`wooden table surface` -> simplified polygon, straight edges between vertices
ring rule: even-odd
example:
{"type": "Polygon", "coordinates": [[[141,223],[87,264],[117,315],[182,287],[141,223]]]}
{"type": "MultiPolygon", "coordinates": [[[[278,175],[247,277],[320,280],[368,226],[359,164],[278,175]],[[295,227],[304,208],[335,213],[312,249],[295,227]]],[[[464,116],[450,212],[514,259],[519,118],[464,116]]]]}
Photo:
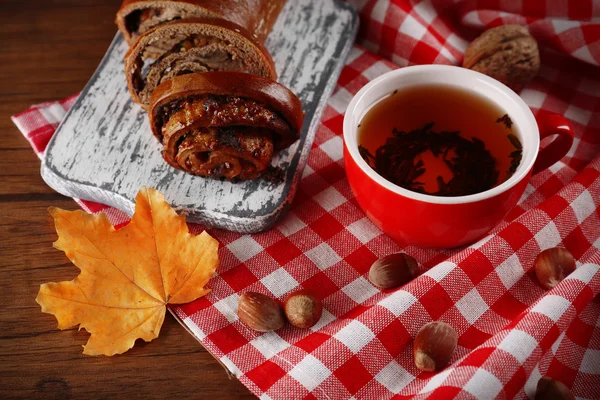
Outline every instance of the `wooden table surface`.
{"type": "Polygon", "coordinates": [[[114,15],[122,0],[2,0],[0,7],[0,113],[0,180],[0,398],[34,398],[55,399],[82,398],[251,398],[251,394],[236,378],[230,379],[221,365],[167,313],[159,338],[149,343],[137,342],[136,346],[124,355],[109,357],[90,357],[82,355],[82,346],[90,336],[84,331],[71,330],[59,331],[54,316],[42,313],[35,299],[41,283],[73,279],[79,273],[62,252],[53,249],[52,243],[57,237],[47,209],[51,205],[66,209],[76,209],[77,205],[71,200],[56,193],[44,183],[39,174],[40,163],[28,143],[12,123],[9,117],[35,103],[64,98],[81,90],[94,71],[115,34],[114,15]]]}

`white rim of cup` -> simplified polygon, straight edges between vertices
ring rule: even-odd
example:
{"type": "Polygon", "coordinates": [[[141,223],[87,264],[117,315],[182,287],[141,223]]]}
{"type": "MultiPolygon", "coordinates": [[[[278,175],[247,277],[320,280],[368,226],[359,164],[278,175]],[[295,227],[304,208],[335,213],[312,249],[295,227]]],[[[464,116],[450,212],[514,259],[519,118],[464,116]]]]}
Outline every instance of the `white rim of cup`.
{"type": "Polygon", "coordinates": [[[393,192],[406,197],[424,202],[439,204],[463,204],[475,202],[495,197],[513,187],[523,180],[532,168],[536,159],[540,143],[538,126],[534,116],[528,105],[512,90],[498,81],[488,76],[475,71],[460,67],[445,65],[418,65],[398,69],[388,72],[369,82],[353,97],[346,110],[343,123],[343,138],[349,154],[363,172],[380,185],[393,192]],[[511,104],[514,112],[508,114],[517,128],[515,132],[519,137],[523,146],[523,154],[522,159],[515,173],[505,182],[486,191],[470,195],[449,197],[429,195],[410,191],[392,183],[384,178],[368,165],[360,155],[358,149],[357,137],[358,125],[366,113],[377,103],[390,95],[395,90],[424,84],[440,84],[454,86],[478,93],[496,104],[502,109],[508,112],[506,104],[511,104]],[[356,115],[356,108],[370,91],[378,90],[381,86],[385,87],[384,93],[364,108],[360,115],[356,115]],[[425,82],[411,83],[410,78],[420,74],[424,74],[432,76],[425,82]],[[444,78],[444,74],[455,75],[459,78],[464,77],[465,81],[454,81],[444,78]],[[480,91],[497,93],[501,97],[494,99],[480,91]],[[392,83],[387,81],[396,81],[403,78],[407,83],[392,83]],[[529,136],[523,136],[526,130],[532,131],[529,136]]]}

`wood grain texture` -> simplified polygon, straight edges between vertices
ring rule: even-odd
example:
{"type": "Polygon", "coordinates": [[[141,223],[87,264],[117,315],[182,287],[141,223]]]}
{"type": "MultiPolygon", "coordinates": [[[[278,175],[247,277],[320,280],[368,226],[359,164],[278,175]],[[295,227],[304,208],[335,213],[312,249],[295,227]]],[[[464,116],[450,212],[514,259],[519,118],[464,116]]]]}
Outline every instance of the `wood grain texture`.
{"type": "Polygon", "coordinates": [[[217,361],[171,317],[167,315],[159,338],[150,343],[139,343],[125,355],[113,357],[83,357],[82,346],[90,335],[74,330],[58,331],[54,316],[42,314],[34,299],[41,283],[72,279],[77,275],[77,270],[62,253],[52,248],[56,235],[47,208],[52,205],[67,209],[77,209],[77,205],[48,187],[39,176],[40,162],[26,141],[10,121],[10,115],[22,111],[32,104],[66,97],[82,89],[98,65],[115,34],[114,15],[120,4],[120,0],[3,0],[1,5],[0,78],[0,227],[0,379],[0,399],[29,399],[176,398],[247,399],[255,398],[240,382],[230,379],[217,361]]]}
{"type": "Polygon", "coordinates": [[[346,4],[333,0],[293,0],[286,3],[265,44],[272,55],[279,75],[278,81],[291,89],[302,100],[305,117],[300,140],[275,155],[271,164],[286,171],[283,183],[275,185],[259,179],[237,183],[203,178],[174,169],[165,163],[161,155],[162,146],[152,136],[146,113],[131,100],[126,87],[123,59],[128,47],[120,34],[116,36],[110,49],[79,99],[68,114],[48,147],[42,171],[43,178],[51,187],[66,195],[96,201],[116,207],[132,215],[135,196],[141,186],[156,187],[173,206],[188,215],[188,220],[239,232],[258,232],[271,228],[289,207],[306,162],[325,104],[333,89],[356,33],[358,21],[355,12],[346,4]]]}

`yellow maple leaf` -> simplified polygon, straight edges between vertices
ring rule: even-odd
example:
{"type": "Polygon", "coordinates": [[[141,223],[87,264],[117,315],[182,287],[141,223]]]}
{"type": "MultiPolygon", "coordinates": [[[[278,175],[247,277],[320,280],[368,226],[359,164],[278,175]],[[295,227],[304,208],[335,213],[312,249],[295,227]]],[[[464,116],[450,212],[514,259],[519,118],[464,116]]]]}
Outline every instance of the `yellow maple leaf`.
{"type": "Polygon", "coordinates": [[[72,281],[42,284],[36,300],[45,312],[56,316],[60,330],[78,325],[88,331],[91,335],[83,350],[85,355],[111,355],[123,353],[133,347],[135,340],[139,338],[150,341],[158,337],[166,311],[166,305],[186,303],[205,295],[210,291],[204,287],[218,266],[218,242],[205,232],[196,236],[190,234],[184,216],[177,215],[159,192],[153,189],[142,188],[136,197],[136,209],[131,222],[120,230],[115,230],[104,214],[91,215],[82,211],[67,211],[56,208],[50,208],[59,237],[53,246],[63,252],[81,271],[79,276],[72,281]]]}

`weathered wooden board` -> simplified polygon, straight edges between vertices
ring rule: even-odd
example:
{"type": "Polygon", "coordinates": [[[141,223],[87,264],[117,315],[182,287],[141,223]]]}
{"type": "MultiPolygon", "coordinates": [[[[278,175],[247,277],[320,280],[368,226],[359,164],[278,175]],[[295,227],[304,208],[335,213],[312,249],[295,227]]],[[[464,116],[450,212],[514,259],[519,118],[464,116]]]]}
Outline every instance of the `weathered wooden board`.
{"type": "Polygon", "coordinates": [[[306,114],[301,139],[274,157],[272,164],[286,170],[283,184],[275,185],[259,180],[234,184],[189,175],[168,166],[161,158],[161,146],[152,136],[145,112],[130,100],[125,81],[123,59],[128,46],[118,33],[99,67],[58,129],[47,149],[46,156],[42,164],[42,177],[55,190],[68,196],[95,201],[116,207],[132,215],[135,196],[141,186],[154,187],[163,192],[170,203],[187,214],[189,220],[239,232],[258,232],[269,228],[281,217],[291,203],[304,167],[326,102],[334,87],[346,56],[353,43],[358,23],[357,15],[349,6],[336,0],[289,0],[286,5],[267,40],[266,45],[274,59],[279,76],[279,82],[289,87],[301,100],[306,114]]]}

